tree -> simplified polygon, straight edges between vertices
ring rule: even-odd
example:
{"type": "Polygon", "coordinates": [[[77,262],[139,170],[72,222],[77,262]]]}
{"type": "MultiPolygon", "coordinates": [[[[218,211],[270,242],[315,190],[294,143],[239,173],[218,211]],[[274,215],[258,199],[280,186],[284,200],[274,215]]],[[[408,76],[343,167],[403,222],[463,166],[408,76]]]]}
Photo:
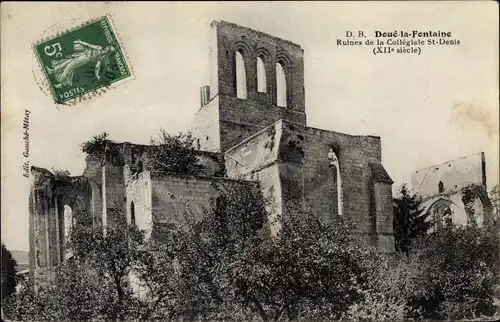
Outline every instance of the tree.
{"type": "Polygon", "coordinates": [[[413,308],[415,312],[419,312],[424,319],[453,320],[472,319],[484,316],[491,316],[495,311],[494,297],[498,284],[499,255],[498,234],[491,228],[480,228],[476,226],[458,226],[448,225],[438,231],[423,237],[414,245],[409,254],[408,261],[417,264],[410,270],[414,280],[419,282],[411,284],[411,288],[405,294],[407,304],[413,308]]]}
{"type": "Polygon", "coordinates": [[[175,136],[166,133],[164,129],[160,129],[160,136],[156,139],[151,139],[150,146],[147,151],[147,155],[153,169],[157,171],[169,172],[185,174],[196,174],[203,169],[202,165],[198,163],[198,159],[194,143],[195,140],[190,133],[185,134],[181,133],[175,136]]]}
{"type": "Polygon", "coordinates": [[[82,152],[86,153],[87,155],[98,154],[102,154],[106,150],[107,144],[109,141],[108,136],[109,138],[109,134],[107,132],[103,132],[103,133],[96,135],[95,135],[88,141],[84,142],[80,145],[81,147],[82,152]]]}
{"type": "MultiPolygon", "coordinates": [[[[263,231],[267,214],[263,200],[257,187],[251,186],[236,185],[214,182],[215,187],[220,191],[220,195],[214,200],[214,207],[207,210],[202,218],[198,218],[188,209],[184,214],[184,218],[171,223],[162,244],[158,245],[161,254],[170,254],[170,263],[171,279],[165,288],[159,284],[159,288],[170,290],[170,301],[164,312],[169,312],[168,317],[173,319],[204,320],[234,319],[249,320],[253,315],[238,302],[235,296],[235,286],[228,274],[229,266],[243,249],[254,247],[263,231]]],[[[152,274],[145,277],[151,279],[152,274]]]]}
{"type": "Polygon", "coordinates": [[[309,213],[285,214],[281,232],[274,240],[265,226],[267,214],[264,201],[259,195],[243,188],[233,188],[219,199],[214,210],[199,220],[187,220],[183,227],[174,225],[166,245],[175,245],[173,253],[177,264],[176,275],[179,284],[175,291],[180,302],[186,304],[176,316],[191,319],[222,320],[226,319],[274,321],[285,319],[337,319],[353,305],[366,299],[363,292],[367,287],[374,260],[378,256],[375,250],[360,242],[352,232],[352,226],[342,221],[340,217],[331,222],[324,222],[314,215],[309,213]]]}
{"type": "MultiPolygon", "coordinates": [[[[19,302],[10,305],[9,315],[19,319],[40,318],[48,320],[63,320],[70,316],[79,320],[123,320],[127,319],[194,320],[232,320],[259,321],[337,319],[343,317],[352,319],[369,318],[384,319],[389,315],[396,319],[407,309],[394,293],[384,291],[388,283],[381,283],[382,271],[378,269],[384,262],[384,257],[358,239],[352,230],[353,226],[338,217],[328,223],[308,212],[288,213],[282,219],[282,229],[277,237],[271,237],[268,230],[266,204],[257,187],[227,182],[215,181],[214,185],[220,193],[212,207],[200,218],[188,209],[182,218],[166,223],[160,240],[145,240],[143,233],[123,222],[107,228],[105,235],[101,228],[80,217],[70,235],[70,246],[74,256],[57,268],[56,281],[39,287],[37,294],[26,292],[19,302]]],[[[114,218],[125,218],[119,215],[114,218]]]]}
{"type": "MultiPolygon", "coordinates": [[[[152,303],[148,302],[141,302],[134,293],[131,283],[131,276],[134,270],[144,266],[144,261],[150,258],[143,232],[139,231],[135,225],[129,225],[123,220],[118,220],[111,226],[106,227],[105,234],[102,227],[92,225],[88,214],[76,214],[76,223],[70,233],[70,237],[67,246],[71,251],[73,256],[60,265],[52,272],[55,278],[54,282],[46,283],[42,280],[37,281],[36,290],[28,288],[14,300],[9,303],[7,312],[13,319],[28,320],[38,319],[49,320],[65,320],[69,317],[78,320],[107,320],[122,321],[128,319],[140,319],[142,312],[152,303]]],[[[116,209],[115,218],[125,218],[116,209]]]]}
{"type": "Polygon", "coordinates": [[[2,241],[1,246],[1,283],[2,287],[1,294],[1,299],[2,301],[9,296],[15,292],[17,283],[16,276],[16,269],[17,263],[12,254],[6,247],[2,241]]]}
{"type": "Polygon", "coordinates": [[[420,207],[421,199],[415,195],[411,196],[410,193],[405,184],[401,188],[400,193],[400,197],[394,199],[394,219],[393,223],[394,227],[394,234],[396,251],[407,254],[412,246],[412,241],[413,241],[427,233],[431,224],[428,220],[429,213],[423,213],[423,211],[420,207]]]}

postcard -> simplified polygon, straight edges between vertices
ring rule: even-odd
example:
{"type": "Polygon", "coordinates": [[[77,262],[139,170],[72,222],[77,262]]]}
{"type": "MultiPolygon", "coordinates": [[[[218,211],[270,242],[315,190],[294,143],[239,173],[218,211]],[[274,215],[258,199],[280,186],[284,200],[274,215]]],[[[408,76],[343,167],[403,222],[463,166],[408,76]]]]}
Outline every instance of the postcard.
{"type": "Polygon", "coordinates": [[[116,320],[315,320],[498,319],[500,300],[498,244],[499,211],[499,33],[498,2],[488,1],[208,2],[4,2],[1,7],[1,117],[2,319],[15,321],[39,319],[116,320]]]}

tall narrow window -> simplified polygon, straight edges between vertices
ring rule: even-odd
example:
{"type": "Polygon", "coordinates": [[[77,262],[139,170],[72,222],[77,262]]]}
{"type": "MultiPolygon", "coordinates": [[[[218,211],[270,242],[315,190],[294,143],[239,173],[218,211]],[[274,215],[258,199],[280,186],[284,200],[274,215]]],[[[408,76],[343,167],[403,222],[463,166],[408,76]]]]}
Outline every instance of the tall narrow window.
{"type": "Polygon", "coordinates": [[[135,207],[134,202],[131,202],[130,206],[131,220],[131,224],[136,224],[135,211],[135,207]]]}
{"type": "Polygon", "coordinates": [[[73,217],[72,208],[68,205],[64,205],[64,214],[63,212],[64,220],[64,235],[65,239],[68,239],[72,228],[73,226],[73,217]]]}
{"type": "Polygon", "coordinates": [[[242,55],[240,52],[236,52],[235,56],[236,70],[236,92],[237,98],[243,99],[247,99],[247,95],[246,74],[244,60],[242,55]]]}
{"type": "Polygon", "coordinates": [[[343,214],[343,203],[342,182],[341,177],[339,160],[336,153],[331,149],[330,149],[327,155],[327,156],[330,161],[330,167],[334,167],[334,171],[336,171],[337,194],[337,198],[336,202],[337,202],[338,213],[341,217],[343,214]]]}
{"type": "Polygon", "coordinates": [[[277,63],[276,66],[276,73],[277,95],[277,106],[284,107],[288,106],[287,105],[287,87],[285,74],[284,67],[281,63],[277,63]]]}
{"type": "Polygon", "coordinates": [[[267,92],[266,71],[265,66],[263,61],[261,57],[257,57],[257,84],[258,92],[265,93],[267,92]]]}
{"type": "MultiPolygon", "coordinates": [[[[64,220],[64,238],[65,244],[69,241],[70,237],[71,229],[72,231],[74,221],[73,217],[72,208],[68,205],[64,205],[64,214],[63,212],[64,220]]],[[[64,255],[64,259],[67,259],[72,256],[72,254],[71,250],[66,247],[65,248],[64,255]]]]}

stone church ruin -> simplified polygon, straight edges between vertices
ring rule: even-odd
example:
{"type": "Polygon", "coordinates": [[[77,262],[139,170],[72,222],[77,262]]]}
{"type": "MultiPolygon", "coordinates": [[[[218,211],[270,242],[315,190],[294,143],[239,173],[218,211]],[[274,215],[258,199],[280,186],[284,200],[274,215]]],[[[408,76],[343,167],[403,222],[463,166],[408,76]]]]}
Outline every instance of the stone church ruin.
{"type": "MultiPolygon", "coordinates": [[[[31,171],[32,183],[30,197],[30,273],[32,277],[56,266],[65,259],[64,239],[76,213],[83,212],[91,213],[93,224],[111,225],[116,220],[111,209],[115,206],[150,237],[158,233],[156,229],[170,220],[187,205],[202,215],[203,209],[210,207],[218,192],[214,187],[214,181],[230,185],[244,185],[258,188],[264,197],[272,201],[268,212],[276,219],[298,210],[308,210],[319,215],[325,220],[333,220],[340,215],[354,222],[360,237],[383,252],[394,252],[392,193],[391,187],[393,182],[381,163],[381,138],[376,136],[352,135],[307,126],[304,81],[304,50],[297,44],[257,31],[220,20],[211,24],[210,66],[211,76],[210,84],[200,89],[200,106],[190,131],[195,138],[199,163],[205,166],[203,171],[196,175],[185,175],[155,171],[149,168],[145,151],[147,146],[123,142],[109,142],[113,153],[102,156],[89,155],[86,160],[86,168],[81,176],[72,177],[62,184],[49,170],[33,167],[31,171]]],[[[273,234],[279,229],[279,221],[270,227],[273,234]]]]}

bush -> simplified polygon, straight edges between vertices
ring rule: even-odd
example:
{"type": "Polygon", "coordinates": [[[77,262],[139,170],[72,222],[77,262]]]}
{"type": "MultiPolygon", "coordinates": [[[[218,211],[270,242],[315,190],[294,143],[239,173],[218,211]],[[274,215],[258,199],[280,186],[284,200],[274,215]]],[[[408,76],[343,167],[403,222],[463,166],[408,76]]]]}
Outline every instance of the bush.
{"type": "Polygon", "coordinates": [[[1,297],[2,301],[9,296],[15,292],[16,287],[17,283],[16,276],[16,269],[17,263],[12,254],[6,247],[2,241],[1,246],[1,297]]]}
{"type": "Polygon", "coordinates": [[[157,171],[170,172],[184,174],[198,174],[204,167],[198,163],[198,159],[194,143],[195,140],[190,133],[185,134],[181,133],[175,136],[170,135],[161,128],[159,137],[156,139],[151,139],[150,146],[147,151],[148,158],[150,161],[152,168],[157,171]]]}
{"type": "Polygon", "coordinates": [[[109,134],[105,132],[102,133],[97,135],[94,135],[90,140],[83,143],[81,145],[82,152],[86,153],[88,155],[93,155],[97,154],[100,155],[104,153],[108,142],[110,142],[108,138],[109,134]]]}
{"type": "Polygon", "coordinates": [[[476,226],[456,227],[450,225],[421,239],[411,253],[410,258],[419,265],[413,273],[425,282],[414,285],[414,289],[406,294],[407,303],[427,319],[472,319],[481,316],[491,316],[495,311],[494,297],[498,282],[497,274],[498,270],[498,235],[494,230],[487,228],[480,228],[476,226]]]}

